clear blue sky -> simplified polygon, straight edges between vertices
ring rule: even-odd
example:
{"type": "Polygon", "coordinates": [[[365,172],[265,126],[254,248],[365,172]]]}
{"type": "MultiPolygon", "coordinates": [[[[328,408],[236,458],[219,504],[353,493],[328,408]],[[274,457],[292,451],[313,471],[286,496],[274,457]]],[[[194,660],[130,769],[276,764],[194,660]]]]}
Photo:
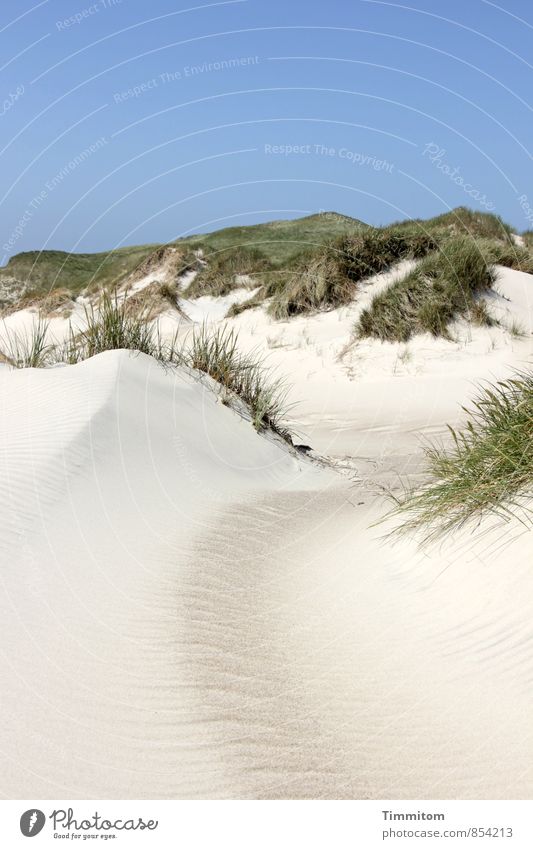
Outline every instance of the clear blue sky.
{"type": "Polygon", "coordinates": [[[533,6],[529,0],[450,0],[445,4],[424,0],[377,2],[365,0],[255,0],[209,3],[198,0],[44,0],[3,0],[0,11],[0,25],[3,104],[0,109],[2,228],[0,258],[28,249],[103,250],[127,244],[168,241],[187,233],[335,209],[376,225],[407,217],[427,217],[461,204],[496,211],[519,231],[530,228],[526,203],[533,205],[531,154],[533,6]]]}

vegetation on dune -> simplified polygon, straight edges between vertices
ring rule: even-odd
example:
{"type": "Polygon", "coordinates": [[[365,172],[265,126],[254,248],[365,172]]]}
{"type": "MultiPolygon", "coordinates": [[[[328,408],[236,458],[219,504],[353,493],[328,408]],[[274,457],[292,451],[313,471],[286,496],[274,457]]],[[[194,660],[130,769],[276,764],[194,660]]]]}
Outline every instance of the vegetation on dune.
{"type": "Polygon", "coordinates": [[[207,266],[191,285],[188,295],[209,294],[226,294],[238,285],[243,286],[238,275],[248,275],[262,288],[251,299],[230,308],[229,317],[268,300],[270,314],[281,319],[297,314],[342,305],[353,299],[358,281],[389,269],[402,258],[421,259],[459,237],[485,241],[492,246],[494,258],[490,260],[525,270],[529,267],[529,255],[513,245],[510,227],[497,216],[460,207],[445,214],[426,221],[410,220],[380,228],[370,227],[357,220],[330,213],[300,219],[241,228],[231,228],[200,238],[206,251],[207,266]]]}
{"type": "Polygon", "coordinates": [[[238,246],[203,255],[204,264],[184,293],[187,298],[192,298],[207,295],[218,297],[226,295],[235,288],[239,288],[248,285],[246,279],[250,275],[260,275],[271,268],[271,263],[267,256],[258,248],[246,246],[238,246]]]}
{"type": "Polygon", "coordinates": [[[241,247],[257,248],[272,264],[280,268],[291,264],[294,257],[304,250],[313,250],[339,236],[357,233],[368,227],[364,222],[338,213],[327,212],[312,215],[297,219],[273,221],[256,225],[226,228],[207,234],[202,234],[188,237],[175,243],[177,247],[186,246],[192,249],[202,249],[206,253],[217,253],[241,247]]]}
{"type": "MultiPolygon", "coordinates": [[[[277,276],[273,282],[275,286],[267,311],[276,319],[286,319],[293,315],[334,307],[352,300],[354,293],[353,283],[342,271],[335,249],[327,246],[319,252],[301,259],[299,267],[277,276]]],[[[263,294],[268,297],[266,290],[263,294]]]]}
{"type": "Polygon", "coordinates": [[[320,252],[302,258],[300,266],[296,268],[285,286],[278,289],[269,306],[269,311],[275,318],[286,318],[292,315],[321,309],[338,307],[353,300],[358,282],[375,274],[388,270],[397,262],[402,259],[419,257],[436,248],[438,244],[432,236],[419,233],[400,233],[394,228],[377,229],[370,228],[355,236],[342,237],[322,248],[320,252]]]}
{"type": "Polygon", "coordinates": [[[343,271],[350,280],[357,282],[374,274],[387,270],[399,260],[407,258],[420,258],[437,249],[439,244],[434,235],[415,229],[406,228],[402,231],[394,227],[379,229],[372,229],[354,238],[347,238],[337,241],[336,246],[343,271]]]}
{"type": "Polygon", "coordinates": [[[219,296],[228,294],[232,289],[246,285],[240,278],[250,276],[253,284],[263,286],[259,299],[264,300],[280,289],[285,281],[305,267],[304,258],[317,259],[333,239],[354,235],[370,228],[358,220],[333,213],[324,213],[290,221],[276,221],[254,226],[230,228],[203,236],[189,238],[186,243],[192,247],[195,243],[203,252],[202,258],[206,263],[186,292],[187,297],[196,297],[207,294],[219,296]]]}
{"type": "Polygon", "coordinates": [[[478,240],[477,244],[484,253],[488,262],[505,266],[512,269],[533,274],[533,254],[527,247],[523,247],[512,243],[506,243],[496,242],[484,239],[485,240],[478,240]]]}
{"type": "Polygon", "coordinates": [[[244,301],[232,304],[229,308],[226,314],[226,318],[234,318],[247,310],[262,306],[264,299],[261,294],[255,294],[244,301]]]}
{"type": "Polygon", "coordinates": [[[268,427],[288,439],[289,433],[284,421],[287,412],[286,387],[282,381],[273,377],[270,371],[256,354],[243,354],[238,349],[238,337],[234,330],[223,326],[211,332],[205,324],[193,331],[191,340],[182,352],[182,362],[191,368],[206,373],[227,392],[240,398],[248,406],[255,429],[268,427]]]}
{"type": "Polygon", "coordinates": [[[408,258],[421,261],[420,268],[374,302],[361,319],[359,333],[385,339],[404,339],[422,330],[445,336],[448,323],[457,315],[465,315],[476,321],[489,321],[485,306],[473,294],[490,286],[486,274],[473,259],[475,252],[484,256],[487,264],[500,264],[533,274],[533,253],[513,243],[509,226],[494,215],[461,207],[427,221],[410,220],[379,228],[369,226],[356,219],[334,213],[324,213],[288,221],[277,221],[245,227],[234,227],[181,239],[170,245],[125,248],[105,254],[66,254],[55,251],[15,256],[0,274],[15,272],[36,286],[16,307],[39,305],[44,315],[68,311],[80,291],[121,288],[159,268],[168,290],[152,285],[149,292],[132,300],[141,302],[149,293],[154,299],[153,315],[162,310],[163,298],[176,302],[178,280],[185,271],[197,271],[184,294],[188,299],[206,295],[221,297],[240,287],[257,290],[245,301],[230,307],[227,317],[234,317],[245,310],[266,303],[270,314],[281,321],[295,315],[342,306],[356,298],[358,283],[408,258]],[[48,296],[49,305],[43,299],[51,280],[55,288],[48,296]],[[392,327],[398,316],[401,320],[394,334],[392,327]]]}
{"type": "Polygon", "coordinates": [[[285,319],[293,315],[336,307],[350,302],[355,296],[357,283],[364,278],[388,269],[400,259],[425,255],[428,251],[436,249],[437,243],[433,236],[417,232],[401,234],[389,229],[367,228],[356,235],[344,236],[325,244],[318,249],[301,251],[282,268],[274,268],[261,276],[261,289],[251,300],[231,309],[229,316],[269,299],[269,313],[278,319],[285,319]]]}
{"type": "Polygon", "coordinates": [[[281,380],[274,378],[259,356],[253,353],[244,354],[239,351],[237,334],[223,325],[210,332],[206,325],[194,329],[184,344],[179,342],[177,332],[168,340],[162,339],[157,322],[152,321],[149,305],[134,309],[128,299],[116,291],[112,294],[104,290],[97,305],[87,307],[82,329],[75,330],[71,325],[65,341],[57,346],[48,341],[49,322],[39,317],[34,323],[30,331],[24,334],[6,333],[0,340],[2,360],[18,368],[41,368],[58,363],[75,364],[101,353],[112,350],[128,350],[149,355],[167,366],[183,366],[207,374],[223,392],[224,401],[230,404],[232,397],[239,398],[248,408],[255,429],[271,428],[290,442],[290,435],[284,420],[287,411],[285,386],[281,380]]]}
{"type": "Polygon", "coordinates": [[[107,253],[87,254],[72,254],[56,251],[31,252],[19,254],[11,259],[5,268],[0,268],[0,285],[3,295],[4,314],[39,304],[42,312],[53,312],[60,308],[59,298],[63,295],[72,301],[81,294],[96,294],[103,289],[112,291],[140,279],[151,272],[154,267],[163,270],[165,278],[176,281],[184,272],[199,266],[199,261],[196,252],[185,246],[179,249],[170,245],[153,246],[149,245],[119,249],[107,253]]]}
{"type": "Polygon", "coordinates": [[[371,308],[363,314],[358,330],[361,335],[404,341],[415,333],[428,331],[436,335],[447,335],[447,326],[453,318],[463,315],[478,323],[491,323],[485,305],[476,295],[493,286],[494,274],[488,267],[496,263],[533,273],[533,258],[527,249],[516,246],[508,237],[508,229],[494,216],[460,209],[434,220],[428,229],[427,223],[409,222],[379,229],[367,228],[355,234],[338,238],[314,250],[301,251],[285,268],[274,268],[257,276],[262,288],[251,298],[230,308],[228,318],[268,300],[268,312],[277,319],[286,319],[293,315],[340,306],[349,302],[356,296],[358,282],[390,268],[403,258],[422,260],[419,267],[376,299],[371,308]],[[464,233],[469,228],[476,236],[475,240],[464,233]],[[498,240],[488,238],[487,233],[498,234],[498,240]]]}
{"type": "Polygon", "coordinates": [[[468,418],[465,428],[460,431],[450,428],[453,443],[451,449],[435,446],[428,447],[425,452],[431,478],[428,484],[422,488],[405,494],[394,511],[402,520],[401,530],[422,530],[429,539],[493,512],[505,518],[515,515],[532,518],[528,503],[533,493],[533,372],[518,374],[512,378],[482,390],[470,411],[466,410],[468,418]]]}
{"type": "Polygon", "coordinates": [[[420,223],[428,232],[440,231],[444,235],[454,236],[465,235],[473,239],[484,238],[512,243],[512,228],[498,216],[493,214],[472,210],[466,207],[458,207],[453,210],[420,223]]]}
{"type": "Polygon", "coordinates": [[[39,315],[28,331],[12,331],[4,328],[0,336],[0,343],[2,359],[17,368],[41,368],[50,365],[53,360],[54,347],[48,340],[49,322],[39,315]]]}
{"type": "Polygon", "coordinates": [[[526,247],[533,249],[533,230],[528,230],[523,233],[522,236],[523,239],[526,247]]]}
{"type": "Polygon", "coordinates": [[[131,314],[143,314],[147,321],[155,319],[167,310],[171,309],[181,313],[180,301],[177,282],[161,283],[158,281],[154,281],[136,292],[125,291],[122,296],[127,295],[126,305],[126,310],[131,314]]]}
{"type": "Polygon", "coordinates": [[[457,237],[445,242],[440,251],[429,254],[409,275],[374,297],[369,307],[363,311],[355,329],[356,335],[360,337],[373,337],[381,340],[405,342],[417,333],[428,332],[435,336],[449,337],[449,323],[459,317],[466,317],[478,323],[489,324],[491,320],[484,303],[478,298],[493,286],[497,275],[476,243],[467,237],[457,237]]]}
{"type": "Polygon", "coordinates": [[[25,252],[12,257],[5,268],[0,268],[0,284],[4,278],[12,288],[18,284],[20,292],[26,292],[33,298],[46,296],[53,289],[66,289],[75,296],[89,286],[95,290],[111,286],[116,286],[153,252],[154,246],[147,245],[134,247],[123,248],[105,253],[85,254],[76,254],[59,251],[25,252]]]}
{"type": "MultiPolygon", "coordinates": [[[[33,299],[41,298],[53,289],[68,289],[74,297],[85,291],[96,292],[103,288],[112,289],[120,287],[130,275],[142,276],[161,254],[173,249],[179,252],[182,264],[176,269],[178,274],[198,266],[198,252],[202,251],[213,258],[240,248],[261,252],[264,262],[281,266],[305,248],[315,248],[334,237],[355,232],[366,226],[358,220],[334,213],[325,213],[294,220],[276,221],[251,226],[226,228],[212,233],[195,235],[180,239],[170,245],[146,245],[126,247],[103,253],[79,254],[50,250],[25,252],[12,257],[6,266],[0,269],[0,306],[8,306],[27,294],[33,299]]],[[[203,278],[207,285],[214,286],[213,281],[209,282],[209,274],[203,278]]],[[[248,273],[235,266],[235,273],[248,273]]]]}
{"type": "Polygon", "coordinates": [[[117,292],[113,294],[104,291],[97,306],[91,305],[85,309],[85,318],[83,329],[79,331],[75,339],[76,345],[80,352],[80,359],[85,359],[108,350],[128,349],[154,356],[158,353],[155,337],[154,325],[150,323],[148,310],[145,306],[138,310],[132,309],[127,300],[119,296],[117,292]]]}
{"type": "Polygon", "coordinates": [[[127,283],[133,283],[150,274],[156,267],[159,272],[163,272],[166,278],[176,282],[180,276],[189,271],[200,267],[198,252],[187,246],[183,245],[179,248],[174,245],[170,244],[160,246],[151,251],[147,257],[135,267],[134,272],[130,274],[127,283]]]}
{"type": "Polygon", "coordinates": [[[352,299],[355,281],[390,266],[395,261],[405,255],[418,255],[437,246],[434,238],[422,235],[406,236],[370,228],[366,228],[356,235],[347,235],[318,246],[300,248],[283,262],[273,262],[260,248],[244,245],[231,247],[216,253],[204,253],[205,266],[191,283],[186,292],[186,297],[197,297],[204,294],[219,296],[228,294],[232,289],[247,285],[262,288],[250,301],[241,306],[242,309],[272,298],[271,313],[278,317],[339,305],[352,299]]]}
{"type": "Polygon", "coordinates": [[[26,291],[24,295],[14,303],[5,308],[2,312],[3,316],[22,310],[27,309],[37,308],[42,316],[49,317],[55,315],[67,316],[71,311],[74,305],[74,295],[69,289],[63,288],[57,288],[44,293],[37,290],[26,291]]]}

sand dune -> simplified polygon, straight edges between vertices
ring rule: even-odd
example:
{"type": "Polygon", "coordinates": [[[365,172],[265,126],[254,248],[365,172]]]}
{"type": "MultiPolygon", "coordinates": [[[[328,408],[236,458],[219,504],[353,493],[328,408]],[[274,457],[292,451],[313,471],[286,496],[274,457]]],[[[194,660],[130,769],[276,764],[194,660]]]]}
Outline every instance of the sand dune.
{"type": "MultiPolygon", "coordinates": [[[[474,329],[457,324],[454,342],[420,337],[405,346],[351,341],[351,328],[365,297],[349,308],[275,323],[261,310],[246,311],[234,321],[244,348],[263,346],[292,384],[292,400],[303,400],[292,415],[302,439],[331,461],[330,465],[310,461],[273,436],[256,433],[247,419],[222,404],[208,386],[183,370],[167,371],[147,357],[111,351],[76,366],[17,371],[0,364],[0,496],[1,698],[0,747],[4,756],[0,793],[13,798],[528,798],[533,793],[533,730],[531,726],[533,657],[531,534],[518,524],[488,524],[427,550],[413,540],[389,541],[390,524],[374,525],[387,509],[378,487],[420,470],[420,434],[443,434],[446,421],[459,422],[476,380],[502,376],[528,361],[533,350],[532,277],[506,269],[490,302],[504,326],[474,329]],[[520,321],[527,335],[517,339],[504,327],[508,318],[520,321]]],[[[223,312],[199,299],[194,317],[218,322],[223,312]]],[[[387,286],[401,268],[376,283],[387,286]]]]}

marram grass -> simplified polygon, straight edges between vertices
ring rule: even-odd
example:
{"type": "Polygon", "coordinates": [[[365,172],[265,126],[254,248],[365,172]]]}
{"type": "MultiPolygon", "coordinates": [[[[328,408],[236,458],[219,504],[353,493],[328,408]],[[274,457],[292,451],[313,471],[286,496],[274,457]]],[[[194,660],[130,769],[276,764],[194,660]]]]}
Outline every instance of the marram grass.
{"type": "Polygon", "coordinates": [[[449,323],[460,317],[465,317],[476,323],[490,324],[491,320],[479,297],[488,292],[498,277],[485,253],[476,242],[464,236],[450,238],[440,250],[429,254],[405,277],[374,297],[369,307],[363,311],[354,331],[358,337],[373,337],[384,341],[405,342],[418,333],[428,332],[435,336],[449,337],[449,323]]]}
{"type": "Polygon", "coordinates": [[[402,519],[401,530],[422,530],[427,540],[493,513],[505,518],[515,515],[530,522],[533,514],[529,505],[533,494],[533,372],[523,372],[493,386],[483,388],[467,413],[467,422],[462,430],[449,429],[452,437],[452,445],[447,449],[434,445],[425,450],[430,478],[428,484],[421,489],[406,493],[393,512],[402,519]]]}
{"type": "Polygon", "coordinates": [[[18,368],[40,368],[45,367],[51,363],[53,358],[54,347],[48,340],[49,322],[43,318],[40,315],[28,330],[10,330],[6,327],[0,330],[0,349],[6,360],[18,368]]]}
{"type": "Polygon", "coordinates": [[[254,427],[258,430],[270,428],[286,438],[289,433],[284,421],[288,409],[286,401],[287,391],[283,381],[274,377],[261,359],[254,353],[243,354],[239,349],[236,331],[223,326],[212,331],[204,324],[195,329],[182,351],[182,363],[190,368],[206,373],[227,392],[241,399],[248,407],[254,427]]]}

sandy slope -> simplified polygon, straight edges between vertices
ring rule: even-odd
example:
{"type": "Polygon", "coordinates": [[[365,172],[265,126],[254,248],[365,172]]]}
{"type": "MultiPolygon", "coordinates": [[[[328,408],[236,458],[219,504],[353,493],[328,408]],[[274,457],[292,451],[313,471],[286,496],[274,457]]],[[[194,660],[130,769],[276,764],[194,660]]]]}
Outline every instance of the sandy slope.
{"type": "Polygon", "coordinates": [[[210,772],[212,755],[187,743],[199,721],[187,706],[194,681],[185,674],[188,663],[180,633],[184,621],[178,610],[202,612],[202,577],[190,582],[184,570],[196,537],[209,533],[222,509],[269,493],[316,486],[326,474],[302,463],[272,439],[258,437],[249,423],[216,401],[213,394],[185,375],[168,373],[148,358],[119,352],[103,355],[78,366],[42,371],[0,371],[2,386],[0,495],[3,506],[0,545],[2,567],[1,666],[2,717],[0,747],[5,757],[1,792],[11,796],[166,796],[198,785],[204,793],[212,787],[201,774],[210,772]]]}
{"type": "Polygon", "coordinates": [[[238,329],[240,344],[249,348],[258,348],[268,354],[268,361],[290,380],[292,400],[298,403],[292,415],[303,440],[326,455],[339,457],[382,456],[404,452],[414,454],[420,441],[420,434],[429,435],[442,431],[444,422],[458,423],[461,405],[471,399],[475,382],[507,376],[511,367],[527,363],[533,353],[533,276],[498,267],[498,282],[488,301],[490,312],[502,322],[500,327],[474,327],[461,321],[452,328],[453,342],[421,335],[406,344],[384,343],[374,340],[353,341],[353,325],[376,293],[404,275],[412,264],[405,262],[392,271],[371,279],[348,307],[282,322],[270,320],[261,309],[244,312],[230,324],[238,329]],[[515,323],[524,333],[524,338],[517,338],[508,331],[515,323]]]}
{"type": "MultiPolygon", "coordinates": [[[[533,655],[531,533],[512,524],[460,535],[431,550],[384,539],[388,526],[371,527],[385,509],[375,487],[420,464],[419,432],[440,433],[446,420],[459,420],[458,406],[472,395],[472,380],[504,374],[532,356],[531,336],[517,340],[501,328],[473,332],[458,326],[456,343],[417,339],[402,359],[403,346],[350,342],[350,330],[364,297],[350,309],[277,324],[258,311],[243,313],[235,322],[245,346],[265,345],[304,401],[294,414],[307,442],[345,466],[352,480],[307,462],[274,439],[256,434],[250,425],[185,372],[169,373],[148,358],[114,351],[73,367],[17,372],[0,365],[0,500],[0,592],[1,794],[11,798],[208,798],[219,797],[530,798],[533,791],[532,695],[533,655]]],[[[505,271],[493,306],[533,330],[531,276],[505,271]]]]}

